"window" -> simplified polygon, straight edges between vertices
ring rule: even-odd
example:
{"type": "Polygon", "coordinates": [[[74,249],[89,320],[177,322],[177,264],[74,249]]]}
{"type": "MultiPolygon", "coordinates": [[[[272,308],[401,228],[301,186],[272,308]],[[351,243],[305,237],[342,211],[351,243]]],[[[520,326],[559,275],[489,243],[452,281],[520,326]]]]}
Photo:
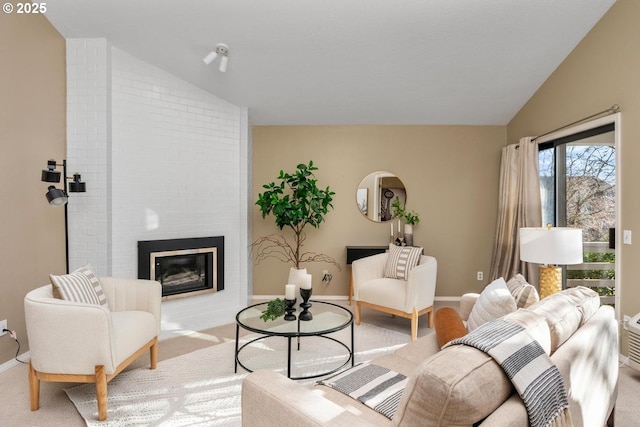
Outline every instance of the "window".
{"type": "Polygon", "coordinates": [[[615,235],[610,231],[615,228],[616,218],[616,160],[614,123],[605,125],[539,144],[539,162],[541,193],[543,214],[543,224],[581,228],[583,232],[584,251],[584,264],[567,266],[565,288],[580,285],[593,288],[600,294],[604,303],[613,305],[615,301],[615,249],[610,237],[615,235]]]}

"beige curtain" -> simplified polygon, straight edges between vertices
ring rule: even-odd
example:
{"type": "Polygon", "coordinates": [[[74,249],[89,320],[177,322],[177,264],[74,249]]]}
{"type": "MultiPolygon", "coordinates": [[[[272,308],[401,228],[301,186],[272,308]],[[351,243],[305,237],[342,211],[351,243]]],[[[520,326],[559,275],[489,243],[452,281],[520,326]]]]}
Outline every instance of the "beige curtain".
{"type": "Polygon", "coordinates": [[[520,261],[519,240],[519,227],[541,227],[542,218],[538,162],[538,145],[529,137],[525,137],[517,144],[507,146],[502,149],[502,155],[500,175],[497,232],[490,273],[491,280],[501,277],[508,280],[516,274],[521,273],[531,284],[538,284],[538,272],[537,265],[520,261]]]}

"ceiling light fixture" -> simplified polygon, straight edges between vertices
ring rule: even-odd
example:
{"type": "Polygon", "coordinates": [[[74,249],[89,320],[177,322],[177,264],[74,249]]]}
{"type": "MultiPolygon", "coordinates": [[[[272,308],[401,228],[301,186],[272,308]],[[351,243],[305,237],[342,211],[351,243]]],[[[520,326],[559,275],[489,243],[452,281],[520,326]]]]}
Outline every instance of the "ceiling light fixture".
{"type": "Polygon", "coordinates": [[[211,52],[203,59],[203,60],[206,65],[209,65],[217,58],[218,54],[215,50],[211,52]]]}
{"type": "Polygon", "coordinates": [[[226,44],[220,43],[216,45],[216,49],[204,57],[203,60],[205,64],[209,65],[219,56],[221,56],[219,68],[219,72],[226,72],[227,66],[228,64],[229,48],[226,44]]]}

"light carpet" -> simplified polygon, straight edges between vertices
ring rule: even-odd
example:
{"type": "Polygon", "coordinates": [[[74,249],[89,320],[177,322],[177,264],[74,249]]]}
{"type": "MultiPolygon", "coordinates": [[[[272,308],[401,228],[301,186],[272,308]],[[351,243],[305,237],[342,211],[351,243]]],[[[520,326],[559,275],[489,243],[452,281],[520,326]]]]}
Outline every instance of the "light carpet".
{"type": "MultiPolygon", "coordinates": [[[[108,419],[101,423],[97,418],[97,404],[94,384],[85,384],[64,390],[67,394],[89,427],[146,426],[241,426],[241,411],[240,400],[242,381],[248,373],[238,366],[238,373],[234,374],[234,360],[235,342],[231,341],[160,362],[156,370],[141,368],[121,373],[108,384],[108,419]]],[[[326,371],[342,365],[346,359],[346,350],[334,342],[315,337],[304,337],[301,342],[301,348],[298,352],[294,343],[292,376],[307,375],[326,371]]],[[[405,344],[411,339],[406,334],[366,324],[355,326],[355,363],[361,363],[391,352],[405,344]]],[[[286,373],[287,339],[279,337],[272,337],[252,343],[240,355],[241,362],[252,369],[267,368],[286,373]]],[[[343,342],[350,343],[349,330],[344,330],[330,335],[343,342]]],[[[298,383],[310,386],[315,380],[306,380],[298,383]]],[[[247,336],[241,342],[248,342],[253,336],[247,336]]]]}

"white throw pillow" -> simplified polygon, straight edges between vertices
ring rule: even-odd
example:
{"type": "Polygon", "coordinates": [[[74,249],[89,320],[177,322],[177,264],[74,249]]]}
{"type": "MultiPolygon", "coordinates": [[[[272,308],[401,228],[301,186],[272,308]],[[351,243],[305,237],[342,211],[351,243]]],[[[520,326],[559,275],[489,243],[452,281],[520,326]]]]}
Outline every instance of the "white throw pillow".
{"type": "Polygon", "coordinates": [[[414,268],[419,262],[423,249],[422,247],[402,246],[398,246],[391,244],[389,246],[388,256],[384,272],[384,277],[404,280],[408,280],[410,270],[414,268]]]}
{"type": "Polygon", "coordinates": [[[109,308],[106,296],[98,279],[90,265],[86,265],[69,274],[57,276],[55,275],[50,275],[50,279],[53,289],[53,294],[55,298],[82,303],[100,305],[108,309],[109,308]]]}
{"type": "Polygon", "coordinates": [[[518,308],[525,308],[536,302],[538,302],[540,298],[536,288],[529,284],[521,274],[518,274],[506,282],[508,288],[515,300],[518,308]]]}
{"type": "Polygon", "coordinates": [[[489,321],[494,320],[517,310],[516,303],[503,278],[502,277],[495,280],[484,288],[473,307],[468,319],[467,328],[470,331],[489,321]]]}

